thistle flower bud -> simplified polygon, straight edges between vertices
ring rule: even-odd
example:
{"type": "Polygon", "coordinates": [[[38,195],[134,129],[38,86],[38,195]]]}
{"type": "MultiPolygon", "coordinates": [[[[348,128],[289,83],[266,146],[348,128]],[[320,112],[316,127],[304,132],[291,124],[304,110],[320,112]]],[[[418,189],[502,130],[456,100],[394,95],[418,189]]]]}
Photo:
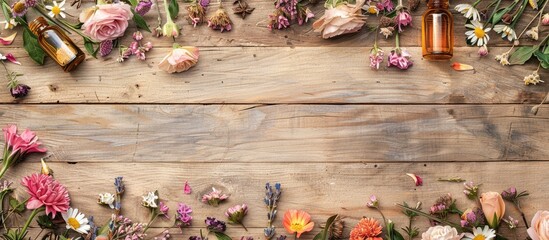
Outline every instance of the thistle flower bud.
{"type": "Polygon", "coordinates": [[[99,46],[99,53],[101,57],[104,57],[108,55],[112,52],[113,48],[113,41],[111,40],[104,40],[106,41],[102,41],[99,46]]]}
{"type": "Polygon", "coordinates": [[[11,96],[17,99],[18,98],[22,98],[26,96],[31,88],[27,85],[23,84],[18,84],[11,88],[10,89],[11,96]]]}
{"type": "Polygon", "coordinates": [[[149,0],[143,0],[138,3],[138,4],[135,8],[135,12],[140,15],[143,16],[150,11],[151,8],[153,3],[149,0]]]}

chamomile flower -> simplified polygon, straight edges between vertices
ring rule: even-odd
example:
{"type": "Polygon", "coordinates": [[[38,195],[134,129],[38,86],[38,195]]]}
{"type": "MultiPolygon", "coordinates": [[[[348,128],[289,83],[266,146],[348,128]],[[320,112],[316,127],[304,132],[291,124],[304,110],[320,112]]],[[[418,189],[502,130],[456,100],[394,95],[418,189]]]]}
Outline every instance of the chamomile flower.
{"type": "Polygon", "coordinates": [[[465,233],[464,240],[490,240],[495,238],[496,237],[496,233],[495,230],[489,228],[489,226],[484,226],[484,229],[480,228],[481,227],[473,228],[473,233],[465,233]]]}
{"type": "Polygon", "coordinates": [[[470,4],[458,4],[457,6],[456,4],[455,10],[459,12],[464,15],[467,19],[470,19],[474,21],[480,21],[481,19],[479,11],[473,6],[470,4]]]}
{"type": "Polygon", "coordinates": [[[4,27],[4,29],[13,29],[16,25],[17,27],[18,23],[14,18],[10,18],[9,21],[0,21],[0,24],[5,24],[4,27]]]}
{"type": "Polygon", "coordinates": [[[64,13],[65,9],[63,6],[64,6],[65,2],[65,0],[58,4],[55,0],[51,2],[53,2],[53,6],[51,5],[46,5],[45,8],[50,11],[48,14],[49,16],[53,18],[54,17],[61,16],[62,18],[66,18],[66,14],[64,13]]]}
{"type": "Polygon", "coordinates": [[[502,34],[502,38],[505,39],[506,37],[508,41],[512,42],[517,39],[517,36],[515,30],[507,25],[500,24],[495,26],[494,27],[494,31],[500,34],[502,34]]]}
{"type": "Polygon", "coordinates": [[[470,30],[465,32],[468,42],[470,42],[472,46],[473,45],[482,46],[487,44],[489,40],[489,37],[487,33],[492,29],[490,28],[484,28],[483,24],[478,21],[473,20],[470,24],[466,24],[465,27],[468,29],[472,29],[470,30]]]}
{"type": "Polygon", "coordinates": [[[79,233],[83,234],[87,234],[91,227],[90,226],[88,220],[83,213],[79,213],[78,209],[69,208],[66,213],[62,213],[62,216],[66,223],[66,227],[67,229],[71,229],[79,233]]]}

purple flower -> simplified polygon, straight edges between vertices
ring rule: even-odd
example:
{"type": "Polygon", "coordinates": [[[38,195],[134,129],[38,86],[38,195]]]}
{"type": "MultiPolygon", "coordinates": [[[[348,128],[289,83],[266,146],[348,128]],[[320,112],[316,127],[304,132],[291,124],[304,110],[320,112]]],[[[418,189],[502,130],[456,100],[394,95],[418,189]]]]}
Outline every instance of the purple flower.
{"type": "Polygon", "coordinates": [[[25,0],[25,4],[28,8],[35,7],[37,2],[37,0],[25,0]]]}
{"type": "Polygon", "coordinates": [[[10,92],[13,98],[21,98],[26,96],[31,88],[27,85],[23,84],[18,84],[14,87],[10,88],[10,92]]]}
{"type": "Polygon", "coordinates": [[[189,240],[208,240],[208,238],[203,238],[199,236],[191,236],[190,238],[189,236],[189,240]]]}
{"type": "Polygon", "coordinates": [[[210,0],[200,0],[198,1],[200,5],[204,8],[208,7],[210,3],[210,0]]]}
{"type": "Polygon", "coordinates": [[[12,18],[20,17],[24,16],[27,13],[28,7],[25,2],[26,1],[21,0],[16,2],[11,6],[12,18]]]}
{"type": "Polygon", "coordinates": [[[114,184],[116,189],[117,194],[122,194],[124,192],[125,188],[123,182],[122,183],[123,177],[119,176],[120,177],[116,177],[115,180],[114,184]]]}
{"type": "Polygon", "coordinates": [[[146,60],[146,56],[144,50],[141,48],[138,49],[138,50],[134,52],[134,56],[135,55],[137,59],[142,61],[146,60]]]}
{"type": "Polygon", "coordinates": [[[481,208],[476,208],[473,210],[469,209],[464,212],[461,217],[461,221],[460,222],[462,227],[478,227],[486,225],[485,218],[484,214],[481,208]]]}
{"type": "Polygon", "coordinates": [[[153,3],[149,0],[141,0],[135,8],[135,12],[141,16],[143,16],[150,11],[151,8],[153,3]]]}
{"type": "Polygon", "coordinates": [[[392,1],[390,0],[382,0],[381,3],[382,8],[386,11],[389,12],[393,10],[394,10],[394,5],[392,1]]]}
{"type": "Polygon", "coordinates": [[[159,206],[158,208],[160,212],[165,218],[169,219],[168,210],[169,212],[169,207],[163,202],[159,202],[159,206]]]}
{"type": "Polygon", "coordinates": [[[412,18],[411,14],[407,11],[403,10],[401,10],[396,17],[396,22],[398,26],[399,30],[399,32],[402,32],[404,30],[401,28],[412,24],[412,18]]]}
{"type": "Polygon", "coordinates": [[[373,208],[377,208],[379,204],[379,202],[376,196],[375,195],[371,195],[370,197],[370,201],[366,203],[367,207],[373,208]]]}
{"type": "Polygon", "coordinates": [[[113,48],[113,41],[111,40],[104,40],[106,41],[102,41],[99,46],[99,53],[101,57],[104,57],[108,55],[112,52],[113,48]]]}
{"type": "Polygon", "coordinates": [[[135,41],[134,41],[129,45],[129,48],[132,54],[136,54],[137,50],[138,52],[139,46],[139,42],[135,41]]]}
{"type": "Polygon", "coordinates": [[[190,226],[191,225],[192,217],[190,214],[192,213],[192,211],[191,207],[183,203],[178,203],[178,207],[176,217],[177,225],[180,227],[186,226],[190,226]]]}
{"type": "Polygon", "coordinates": [[[501,195],[503,199],[510,201],[512,201],[516,198],[517,194],[517,191],[515,187],[511,187],[506,190],[503,191],[501,195]]]}
{"type": "Polygon", "coordinates": [[[413,65],[413,62],[410,60],[411,56],[406,50],[400,49],[396,49],[391,51],[391,53],[388,57],[388,66],[394,66],[400,69],[405,70],[409,68],[413,65]]]}
{"type": "Polygon", "coordinates": [[[212,232],[225,232],[226,228],[226,226],[225,222],[218,220],[215,218],[211,217],[207,217],[205,220],[205,223],[208,230],[212,232]]]}

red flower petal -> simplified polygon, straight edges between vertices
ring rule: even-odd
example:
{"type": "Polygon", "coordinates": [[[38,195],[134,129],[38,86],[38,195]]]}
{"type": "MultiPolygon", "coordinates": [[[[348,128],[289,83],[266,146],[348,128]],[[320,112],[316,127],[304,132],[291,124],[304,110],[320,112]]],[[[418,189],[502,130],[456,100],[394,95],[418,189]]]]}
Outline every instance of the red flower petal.
{"type": "Polygon", "coordinates": [[[12,43],[14,40],[17,34],[17,32],[16,32],[11,35],[6,37],[0,37],[0,43],[3,45],[8,45],[12,44],[12,43]]]}
{"type": "Polygon", "coordinates": [[[416,186],[421,186],[423,185],[423,181],[422,178],[415,174],[411,173],[407,173],[406,175],[410,176],[414,181],[416,186]]]}
{"type": "Polygon", "coordinates": [[[16,59],[13,54],[9,53],[6,55],[6,59],[11,62],[15,64],[21,65],[22,64],[18,61],[16,59]]]}

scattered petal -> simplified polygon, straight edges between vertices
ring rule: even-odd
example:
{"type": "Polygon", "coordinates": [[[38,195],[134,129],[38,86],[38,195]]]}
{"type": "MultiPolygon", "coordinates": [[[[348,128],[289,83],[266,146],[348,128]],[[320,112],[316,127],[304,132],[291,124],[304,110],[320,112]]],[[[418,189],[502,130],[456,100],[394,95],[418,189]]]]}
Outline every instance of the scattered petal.
{"type": "Polygon", "coordinates": [[[9,53],[7,54],[5,55],[7,56],[5,56],[7,60],[15,64],[21,65],[22,64],[18,61],[16,59],[13,54],[9,53]]]}
{"type": "Polygon", "coordinates": [[[184,187],[184,193],[187,194],[191,194],[192,190],[189,184],[188,185],[188,181],[186,181],[184,187]]]}
{"type": "Polygon", "coordinates": [[[6,37],[0,37],[0,43],[3,45],[8,45],[12,44],[12,43],[14,40],[17,34],[17,32],[16,32],[11,35],[6,37]]]}
{"type": "Polygon", "coordinates": [[[459,71],[463,71],[474,70],[474,67],[470,65],[466,64],[464,64],[455,62],[451,65],[454,70],[459,71]]]}
{"type": "Polygon", "coordinates": [[[416,186],[421,186],[423,185],[423,181],[422,178],[415,174],[411,173],[406,173],[406,175],[410,176],[414,181],[416,186]]]}

